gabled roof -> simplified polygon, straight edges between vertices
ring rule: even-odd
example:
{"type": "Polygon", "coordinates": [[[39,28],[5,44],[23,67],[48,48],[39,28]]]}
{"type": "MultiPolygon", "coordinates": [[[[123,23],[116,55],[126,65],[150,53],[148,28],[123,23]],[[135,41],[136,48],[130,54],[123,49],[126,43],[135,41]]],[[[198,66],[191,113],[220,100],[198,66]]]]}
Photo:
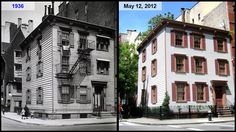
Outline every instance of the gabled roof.
{"type": "Polygon", "coordinates": [[[52,23],[59,22],[65,23],[71,26],[76,26],[84,28],[92,29],[100,31],[101,30],[105,32],[109,32],[109,34],[113,35],[114,31],[116,31],[116,29],[111,28],[94,24],[87,22],[79,20],[72,19],[65,17],[52,15],[48,15],[39,25],[39,26],[34,29],[27,37],[26,39],[21,42],[20,46],[23,50],[28,44],[28,42],[34,39],[36,35],[38,35],[40,31],[52,23]]]}
{"type": "Polygon", "coordinates": [[[194,31],[199,32],[210,34],[225,35],[223,36],[229,37],[229,33],[228,31],[215,28],[205,26],[194,24],[188,23],[177,21],[166,19],[162,19],[161,21],[148,35],[140,44],[137,49],[139,51],[147,44],[153,39],[154,35],[156,35],[162,28],[167,27],[171,27],[179,29],[194,31]]]}

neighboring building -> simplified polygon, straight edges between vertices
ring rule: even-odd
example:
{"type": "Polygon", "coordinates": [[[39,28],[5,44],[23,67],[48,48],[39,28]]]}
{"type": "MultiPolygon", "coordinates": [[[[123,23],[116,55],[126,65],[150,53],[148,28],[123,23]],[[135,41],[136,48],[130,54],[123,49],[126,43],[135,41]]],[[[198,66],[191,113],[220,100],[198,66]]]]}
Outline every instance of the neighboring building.
{"type": "Polygon", "coordinates": [[[127,33],[119,33],[119,42],[127,42],[131,44],[132,43],[136,45],[137,47],[139,45],[141,41],[140,42],[138,38],[140,34],[140,32],[138,32],[135,30],[127,30],[127,33]]]}
{"type": "Polygon", "coordinates": [[[145,105],[145,101],[147,101],[147,106],[151,107],[160,106],[162,105],[166,90],[170,97],[170,106],[203,105],[213,105],[217,104],[218,107],[225,106],[234,105],[235,101],[235,87],[232,69],[230,44],[228,33],[228,31],[218,29],[204,26],[165,19],[163,19],[159,25],[143,41],[138,48],[139,53],[138,70],[138,105],[145,105]]]}
{"type": "Polygon", "coordinates": [[[12,113],[13,111],[16,112],[18,108],[22,107],[21,103],[22,101],[22,97],[21,93],[22,89],[22,65],[21,54],[21,50],[19,46],[20,42],[24,40],[32,30],[33,28],[33,21],[31,20],[28,21],[28,25],[26,24],[22,24],[22,19],[20,18],[18,18],[18,27],[12,40],[9,45],[10,45],[3,55],[2,55],[4,59],[6,64],[5,69],[5,73],[4,77],[6,93],[6,103],[9,108],[9,109],[12,113]]]}
{"type": "MultiPolygon", "coordinates": [[[[115,1],[91,1],[93,2],[87,1],[76,1],[78,2],[72,1],[63,1],[59,6],[59,11],[57,15],[57,16],[61,16],[64,17],[81,21],[89,22],[89,23],[110,28],[117,30],[117,2],[115,1]]],[[[115,97],[114,95],[115,101],[115,106],[117,106],[117,59],[115,59],[115,66],[114,64],[115,70],[115,77],[114,79],[115,83],[115,87],[114,92],[115,90],[115,97]]],[[[115,45],[114,54],[115,57],[117,54],[117,46],[115,45]]],[[[117,34],[115,31],[115,38],[117,38],[117,34]]],[[[52,7],[54,10],[54,5],[52,2],[52,7]]],[[[117,43],[117,39],[115,39],[115,43],[116,45],[117,43]]],[[[52,13],[53,15],[53,10],[52,13]]]]}
{"type": "Polygon", "coordinates": [[[86,118],[96,114],[100,109],[102,113],[113,113],[115,109],[114,102],[114,76],[114,65],[115,31],[114,29],[96,25],[91,23],[63,17],[51,15],[47,15],[42,22],[20,45],[23,51],[22,68],[22,105],[27,104],[30,110],[34,111],[36,117],[47,117],[51,119],[62,118],[86,118]]]}
{"type": "Polygon", "coordinates": [[[91,1],[93,2],[87,1],[79,1],[77,2],[71,1],[69,2],[61,2],[63,3],[59,5],[59,13],[56,15],[60,16],[78,20],[84,21],[98,25],[112,28],[117,29],[117,2],[115,1],[91,1]]]}
{"type": "Polygon", "coordinates": [[[175,20],[184,22],[197,24],[215,28],[225,30],[230,31],[231,37],[230,44],[231,42],[231,47],[232,53],[231,51],[232,59],[233,60],[229,61],[233,63],[233,66],[231,70],[233,71],[233,76],[235,73],[234,67],[235,63],[235,12],[234,10],[235,6],[235,2],[231,1],[218,1],[212,2],[208,1],[210,2],[199,2],[194,5],[191,9],[186,9],[182,8],[181,15],[175,20]]]}

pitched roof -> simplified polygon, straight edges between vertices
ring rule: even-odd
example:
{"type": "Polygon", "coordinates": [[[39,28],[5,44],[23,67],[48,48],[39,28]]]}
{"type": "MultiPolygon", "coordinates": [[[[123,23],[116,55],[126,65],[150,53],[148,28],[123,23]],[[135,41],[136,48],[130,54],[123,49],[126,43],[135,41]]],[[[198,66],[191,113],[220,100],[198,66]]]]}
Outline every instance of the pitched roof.
{"type": "Polygon", "coordinates": [[[167,27],[179,28],[181,29],[194,31],[206,33],[211,34],[224,35],[228,37],[229,37],[229,33],[228,31],[215,28],[205,26],[189,23],[188,23],[177,21],[166,19],[162,19],[160,23],[151,31],[148,35],[140,44],[137,49],[139,51],[147,44],[151,41],[155,34],[157,34],[162,28],[167,27]]]}

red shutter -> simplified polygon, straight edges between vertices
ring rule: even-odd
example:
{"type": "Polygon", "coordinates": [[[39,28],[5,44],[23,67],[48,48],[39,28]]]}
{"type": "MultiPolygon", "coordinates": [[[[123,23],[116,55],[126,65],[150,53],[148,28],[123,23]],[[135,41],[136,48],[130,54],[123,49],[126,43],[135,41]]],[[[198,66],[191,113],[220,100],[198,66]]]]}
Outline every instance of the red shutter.
{"type": "Polygon", "coordinates": [[[207,74],[208,73],[207,64],[207,60],[208,59],[204,58],[204,63],[203,61],[204,67],[204,73],[207,74]]]}
{"type": "Polygon", "coordinates": [[[187,39],[188,41],[187,37],[187,33],[185,32],[184,31],[183,36],[184,40],[183,38],[184,42],[183,47],[186,48],[188,48],[188,44],[187,39]]]}
{"type": "Polygon", "coordinates": [[[230,75],[229,64],[228,62],[225,63],[226,69],[226,75],[230,75]]]}
{"type": "Polygon", "coordinates": [[[196,92],[197,88],[196,90],[196,85],[194,84],[192,84],[192,91],[193,101],[196,101],[196,96],[197,90],[196,92]]]}
{"type": "Polygon", "coordinates": [[[223,42],[224,48],[224,52],[228,52],[227,47],[227,40],[225,38],[223,42]]]}
{"type": "Polygon", "coordinates": [[[194,35],[192,33],[190,36],[190,48],[194,48],[194,35]]]}
{"type": "Polygon", "coordinates": [[[175,56],[173,55],[171,55],[171,71],[173,72],[177,71],[175,69],[175,64],[176,64],[175,60],[175,56]]]}
{"type": "Polygon", "coordinates": [[[157,73],[157,60],[155,60],[155,65],[154,63],[155,69],[155,76],[157,73]]]}
{"type": "Polygon", "coordinates": [[[171,31],[171,46],[174,46],[175,44],[175,32],[173,31],[171,31]]]}
{"type": "Polygon", "coordinates": [[[186,55],[185,60],[185,72],[187,72],[188,74],[189,70],[189,66],[188,57],[186,55]]]}
{"type": "Polygon", "coordinates": [[[219,69],[219,64],[217,58],[215,61],[215,69],[216,75],[220,74],[218,73],[219,69]]]}
{"type": "Polygon", "coordinates": [[[201,39],[201,41],[202,49],[205,50],[206,49],[205,42],[205,36],[203,35],[201,39]]]}
{"type": "Polygon", "coordinates": [[[190,101],[190,91],[189,86],[190,85],[186,84],[186,93],[187,101],[190,101]]]}
{"type": "Polygon", "coordinates": [[[213,41],[214,45],[214,51],[218,51],[217,40],[216,38],[213,39],[214,43],[213,41]]]}
{"type": "Polygon", "coordinates": [[[172,101],[176,101],[178,99],[176,98],[177,92],[175,83],[172,83],[172,101]]]}
{"type": "Polygon", "coordinates": [[[207,83],[204,88],[205,92],[205,100],[208,101],[209,101],[209,91],[207,83]]]}
{"type": "Polygon", "coordinates": [[[191,69],[192,73],[195,73],[195,61],[193,57],[191,57],[191,69]]]}

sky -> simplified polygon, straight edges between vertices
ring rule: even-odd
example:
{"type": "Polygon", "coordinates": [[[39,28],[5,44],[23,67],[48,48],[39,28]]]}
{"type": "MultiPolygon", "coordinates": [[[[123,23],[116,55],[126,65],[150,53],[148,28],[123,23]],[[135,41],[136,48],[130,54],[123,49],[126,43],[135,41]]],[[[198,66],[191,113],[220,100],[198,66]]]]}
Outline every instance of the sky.
{"type": "MultiPolygon", "coordinates": [[[[33,2],[35,6],[34,5],[34,9],[30,10],[21,11],[17,10],[2,10],[4,8],[1,8],[1,21],[1,25],[5,25],[5,21],[12,22],[16,24],[18,23],[18,18],[22,18],[22,23],[28,24],[28,20],[33,20],[33,26],[34,30],[42,21],[42,17],[44,16],[44,5],[50,5],[53,3],[49,2],[33,2]]],[[[54,2],[54,14],[57,14],[58,12],[58,7],[61,2],[54,2]]],[[[1,2],[2,7],[3,5],[3,3],[5,2],[1,2]]],[[[48,12],[48,9],[47,10],[48,12]]]]}
{"type": "Polygon", "coordinates": [[[129,11],[119,10],[119,33],[126,33],[127,31],[127,29],[136,30],[138,31],[136,32],[143,32],[147,30],[148,28],[148,22],[151,18],[155,16],[155,15],[162,14],[169,12],[173,14],[174,14],[174,18],[177,18],[181,13],[181,8],[190,8],[194,6],[197,2],[183,2],[180,1],[176,2],[162,2],[162,10],[150,11],[129,11]]]}

